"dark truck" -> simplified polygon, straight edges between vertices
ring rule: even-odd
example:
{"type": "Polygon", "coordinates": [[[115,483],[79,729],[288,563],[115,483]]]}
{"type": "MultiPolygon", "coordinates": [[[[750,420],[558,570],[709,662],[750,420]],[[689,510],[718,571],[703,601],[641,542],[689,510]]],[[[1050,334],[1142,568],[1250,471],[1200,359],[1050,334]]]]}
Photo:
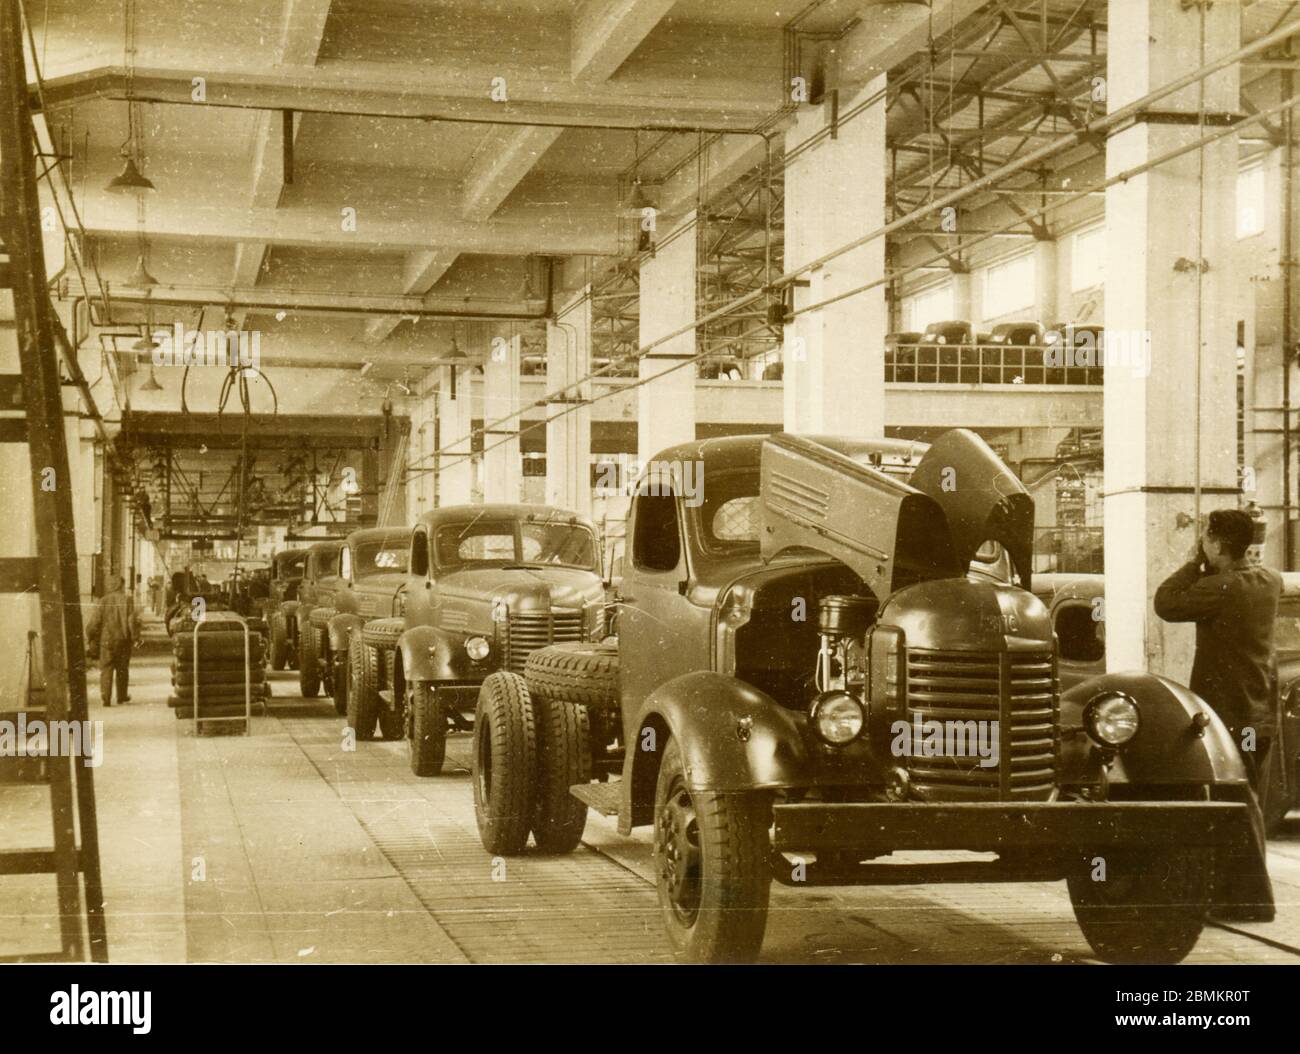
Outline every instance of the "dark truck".
{"type": "Polygon", "coordinates": [[[320,690],[323,678],[328,672],[320,663],[320,634],[311,623],[311,613],[319,608],[332,606],[333,596],[338,584],[339,552],[343,545],[342,540],[329,540],[313,544],[306,550],[307,558],[299,588],[299,599],[295,614],[295,632],[298,643],[299,676],[300,692],[306,698],[315,698],[320,690]]]}
{"type": "MultiPolygon", "coordinates": [[[[1278,676],[1275,718],[1276,733],[1268,758],[1261,803],[1266,834],[1279,832],[1289,812],[1300,807],[1300,573],[1283,572],[1284,587],[1279,602],[1274,631],[1278,676]]],[[[1060,681],[1065,689],[1105,672],[1104,576],[1096,574],[1049,573],[1034,578],[1033,590],[1048,607],[1059,643],[1060,681]]]]}
{"type": "Polygon", "coordinates": [[[408,528],[369,528],[355,531],[346,538],[338,550],[337,578],[328,594],[319,593],[320,604],[309,612],[308,619],[312,636],[312,648],[326,693],[332,696],[337,714],[347,714],[347,694],[350,677],[349,660],[351,637],[368,621],[392,616],[398,595],[405,586],[410,532],[408,528]]]}
{"type": "Polygon", "coordinates": [[[423,516],[409,532],[409,568],[399,616],[368,621],[360,634],[352,633],[348,719],[358,739],[372,739],[377,724],[385,739],[407,738],[412,771],[421,777],[441,772],[448,727],[467,730],[480,683],[495,670],[521,671],[533,650],[557,642],[587,642],[603,635],[604,593],[596,533],[590,522],[565,509],[531,504],[486,504],[442,508],[423,516]]]}
{"type": "Polygon", "coordinates": [[[297,617],[298,593],[307,557],[306,550],[287,550],[275,553],[270,564],[269,596],[265,616],[269,624],[270,648],[270,660],[273,669],[297,668],[297,617]]]}
{"type": "Polygon", "coordinates": [[[652,462],[633,499],[616,645],[551,646],[531,654],[524,672],[500,671],[484,680],[476,711],[471,781],[481,841],[494,855],[519,852],[531,833],[541,850],[571,850],[581,838],[588,805],[617,818],[621,833],[652,825],[656,881],[665,929],[678,958],[701,963],[753,959],[762,945],[772,879],[792,887],[956,881],[1066,881],[1079,926],[1099,957],[1114,962],[1178,961],[1194,947],[1211,906],[1239,904],[1269,916],[1273,901],[1246,773],[1224,727],[1205,703],[1174,682],[1141,672],[1106,674],[1059,692],[1055,639],[1047,607],[1030,591],[1034,504],[1020,482],[976,434],[955,429],[930,445],[784,435],[715,439],[674,447],[652,462]],[[889,862],[892,853],[917,850],[970,851],[995,858],[889,862]],[[899,478],[882,468],[925,451],[899,478]],[[999,564],[1013,569],[1017,583],[996,580],[999,564]],[[687,465],[703,491],[682,485],[687,465]]]}

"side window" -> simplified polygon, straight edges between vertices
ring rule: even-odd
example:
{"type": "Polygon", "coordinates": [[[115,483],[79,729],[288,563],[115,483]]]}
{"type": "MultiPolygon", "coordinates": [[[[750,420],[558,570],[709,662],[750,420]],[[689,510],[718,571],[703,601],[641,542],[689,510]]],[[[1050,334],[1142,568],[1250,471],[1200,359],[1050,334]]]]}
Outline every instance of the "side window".
{"type": "Polygon", "coordinates": [[[1075,662],[1096,662],[1105,657],[1104,644],[1099,634],[1099,628],[1104,624],[1093,619],[1091,605],[1070,603],[1058,610],[1055,627],[1059,640],[1061,658],[1075,662]]]}
{"type": "Polygon", "coordinates": [[[681,558],[681,541],[677,517],[675,496],[670,492],[656,494],[642,493],[637,498],[633,547],[633,561],[637,567],[652,571],[668,572],[677,569],[681,558]]]}
{"type": "Polygon", "coordinates": [[[428,544],[427,535],[425,531],[421,529],[413,533],[410,560],[410,574],[420,576],[427,576],[429,569],[428,544]]]}
{"type": "Polygon", "coordinates": [[[351,565],[351,557],[350,550],[346,545],[340,549],[339,575],[344,580],[350,580],[352,576],[351,565]]]}

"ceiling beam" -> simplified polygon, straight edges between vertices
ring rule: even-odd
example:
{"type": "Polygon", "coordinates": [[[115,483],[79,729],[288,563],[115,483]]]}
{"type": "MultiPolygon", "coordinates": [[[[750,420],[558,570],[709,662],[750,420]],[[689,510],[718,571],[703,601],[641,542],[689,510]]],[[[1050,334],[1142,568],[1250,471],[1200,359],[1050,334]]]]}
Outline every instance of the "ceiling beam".
{"type": "Polygon", "coordinates": [[[605,81],[617,70],[674,5],[675,0],[584,0],[575,10],[571,25],[571,75],[575,82],[595,84],[605,81]]]}
{"type": "MultiPolygon", "coordinates": [[[[458,255],[455,250],[445,249],[408,254],[403,265],[403,295],[424,297],[453,264],[458,255]]],[[[366,325],[363,338],[368,344],[377,344],[385,340],[400,321],[401,315],[389,315],[371,319],[366,325]]]]}
{"type": "Polygon", "coordinates": [[[520,128],[498,126],[492,128],[474,154],[463,182],[461,206],[462,217],[472,220],[485,220],[492,216],[561,133],[562,129],[546,127],[520,128]]]}

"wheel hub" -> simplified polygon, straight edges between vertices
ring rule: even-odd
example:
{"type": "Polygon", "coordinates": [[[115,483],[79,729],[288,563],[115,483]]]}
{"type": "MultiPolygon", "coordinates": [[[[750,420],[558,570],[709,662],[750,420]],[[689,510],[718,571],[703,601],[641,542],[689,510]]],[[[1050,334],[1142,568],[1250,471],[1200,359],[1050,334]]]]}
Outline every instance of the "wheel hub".
{"type": "Polygon", "coordinates": [[[693,802],[687,790],[679,788],[661,806],[656,824],[656,847],[660,883],[666,892],[676,914],[685,922],[692,922],[698,910],[701,862],[700,858],[698,822],[693,802]]]}

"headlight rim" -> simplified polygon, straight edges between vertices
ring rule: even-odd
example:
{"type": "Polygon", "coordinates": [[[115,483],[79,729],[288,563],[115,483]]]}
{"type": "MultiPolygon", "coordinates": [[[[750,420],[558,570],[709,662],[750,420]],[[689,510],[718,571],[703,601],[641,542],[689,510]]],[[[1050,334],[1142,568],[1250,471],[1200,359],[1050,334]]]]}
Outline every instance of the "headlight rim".
{"type": "Polygon", "coordinates": [[[465,652],[472,662],[481,663],[485,661],[490,657],[492,650],[491,642],[488,638],[477,634],[466,638],[463,645],[465,652]],[[472,646],[481,643],[481,648],[472,646]],[[475,655],[476,651],[480,653],[475,655]]]}
{"type": "Polygon", "coordinates": [[[867,707],[858,697],[849,692],[840,689],[821,693],[814,699],[808,711],[809,723],[818,740],[827,746],[838,748],[846,747],[862,737],[867,727],[867,707]],[[858,711],[858,727],[852,736],[842,740],[830,739],[823,731],[818,717],[826,706],[832,702],[844,702],[851,702],[858,711]]]}
{"type": "Polygon", "coordinates": [[[1084,728],[1091,739],[1096,743],[1106,749],[1120,749],[1132,743],[1141,730],[1142,724],[1141,708],[1136,699],[1128,692],[1110,689],[1099,692],[1090,698],[1084,708],[1082,716],[1084,728]],[[1102,737],[1098,731],[1097,712],[1102,705],[1114,701],[1124,701],[1132,708],[1134,720],[1132,733],[1126,738],[1117,742],[1102,737]]]}

